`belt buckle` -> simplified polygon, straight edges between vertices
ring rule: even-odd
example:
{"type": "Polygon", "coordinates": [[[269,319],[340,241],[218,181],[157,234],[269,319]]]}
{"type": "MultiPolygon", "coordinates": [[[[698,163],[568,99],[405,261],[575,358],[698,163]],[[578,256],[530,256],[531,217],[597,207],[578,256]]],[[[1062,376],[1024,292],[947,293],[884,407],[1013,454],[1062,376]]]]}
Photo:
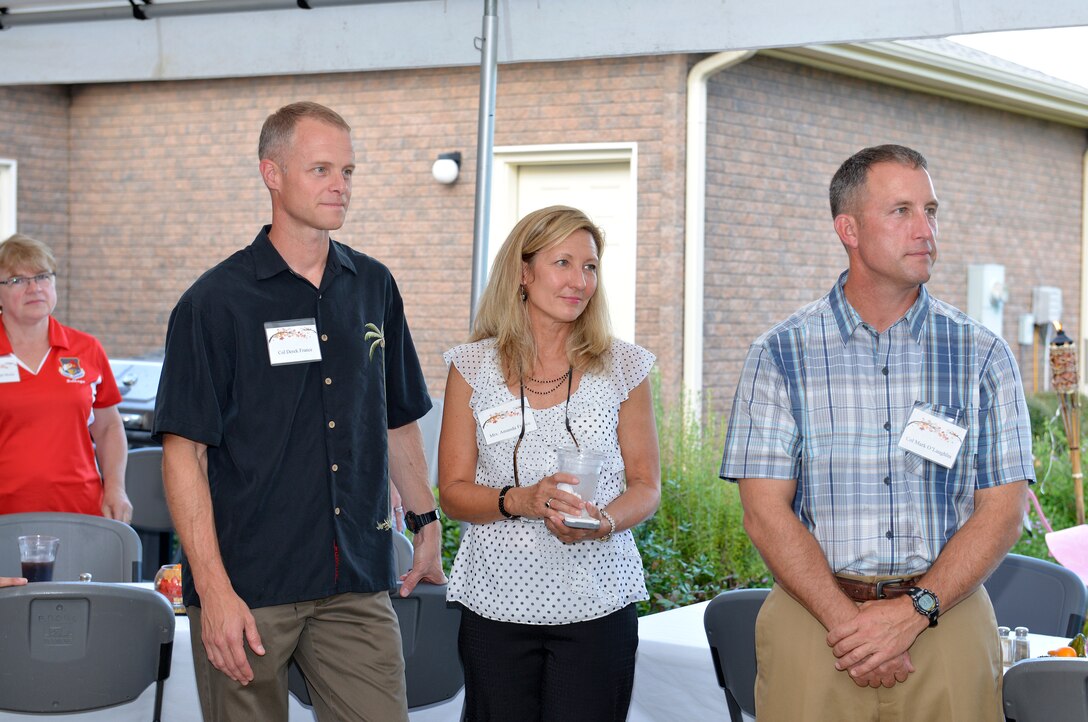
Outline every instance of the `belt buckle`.
{"type": "Polygon", "coordinates": [[[885,586],[903,584],[906,580],[905,578],[889,579],[875,582],[876,599],[885,599],[884,588],[885,586]]]}

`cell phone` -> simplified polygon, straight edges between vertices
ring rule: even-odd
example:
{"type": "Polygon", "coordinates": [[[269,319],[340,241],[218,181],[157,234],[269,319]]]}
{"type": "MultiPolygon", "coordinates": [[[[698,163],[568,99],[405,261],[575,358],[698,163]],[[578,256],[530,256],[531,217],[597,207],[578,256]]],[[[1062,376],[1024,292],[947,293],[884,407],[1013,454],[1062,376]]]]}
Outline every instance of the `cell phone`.
{"type": "Polygon", "coordinates": [[[598,529],[600,525],[600,519],[581,517],[564,517],[564,525],[574,528],[585,529],[598,529]]]}

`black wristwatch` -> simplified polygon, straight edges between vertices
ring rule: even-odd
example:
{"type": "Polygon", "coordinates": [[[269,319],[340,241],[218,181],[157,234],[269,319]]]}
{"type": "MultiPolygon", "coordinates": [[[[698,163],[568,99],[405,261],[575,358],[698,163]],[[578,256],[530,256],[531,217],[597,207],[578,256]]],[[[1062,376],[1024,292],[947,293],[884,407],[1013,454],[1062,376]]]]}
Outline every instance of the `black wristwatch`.
{"type": "Polygon", "coordinates": [[[440,513],[437,508],[431,511],[421,514],[417,514],[410,510],[405,512],[404,518],[406,527],[414,534],[419,532],[425,526],[440,519],[440,513]]]}
{"type": "Polygon", "coordinates": [[[914,608],[918,613],[928,618],[930,628],[937,626],[937,621],[939,613],[939,600],[936,594],[930,590],[918,587],[912,587],[907,591],[913,602],[914,608]]]}

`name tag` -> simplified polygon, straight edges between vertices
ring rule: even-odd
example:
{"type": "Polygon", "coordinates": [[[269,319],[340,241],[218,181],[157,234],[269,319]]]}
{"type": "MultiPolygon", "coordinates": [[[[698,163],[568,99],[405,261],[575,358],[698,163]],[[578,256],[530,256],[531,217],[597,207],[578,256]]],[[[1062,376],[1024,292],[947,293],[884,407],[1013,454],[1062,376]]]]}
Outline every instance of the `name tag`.
{"type": "Polygon", "coordinates": [[[321,360],[321,355],[315,319],[309,318],[269,322],[264,324],[270,362],[273,366],[313,362],[321,360]]]}
{"type": "MultiPolygon", "coordinates": [[[[485,441],[489,445],[501,441],[518,437],[522,430],[522,402],[519,398],[513,400],[484,411],[479,415],[479,421],[485,441]]],[[[533,416],[532,409],[526,400],[524,407],[524,429],[527,434],[536,430],[535,420],[533,416]]]]}
{"type": "Polygon", "coordinates": [[[902,449],[947,468],[951,468],[955,463],[966,434],[966,429],[954,422],[931,412],[920,406],[915,406],[910,415],[898,445],[902,449]]]}
{"type": "Polygon", "coordinates": [[[18,368],[18,363],[13,353],[9,355],[0,356],[0,383],[12,383],[21,381],[18,368]]]}

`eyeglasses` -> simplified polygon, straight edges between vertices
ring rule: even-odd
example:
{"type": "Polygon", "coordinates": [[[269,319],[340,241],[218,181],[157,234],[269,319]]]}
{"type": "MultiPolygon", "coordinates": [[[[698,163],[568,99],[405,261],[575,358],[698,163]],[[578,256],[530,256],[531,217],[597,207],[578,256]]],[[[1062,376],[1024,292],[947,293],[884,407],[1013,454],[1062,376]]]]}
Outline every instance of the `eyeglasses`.
{"type": "Polygon", "coordinates": [[[41,286],[51,285],[55,276],[55,272],[45,272],[30,276],[16,276],[0,281],[0,285],[7,286],[17,289],[27,286],[28,287],[31,282],[35,282],[41,286]]]}

